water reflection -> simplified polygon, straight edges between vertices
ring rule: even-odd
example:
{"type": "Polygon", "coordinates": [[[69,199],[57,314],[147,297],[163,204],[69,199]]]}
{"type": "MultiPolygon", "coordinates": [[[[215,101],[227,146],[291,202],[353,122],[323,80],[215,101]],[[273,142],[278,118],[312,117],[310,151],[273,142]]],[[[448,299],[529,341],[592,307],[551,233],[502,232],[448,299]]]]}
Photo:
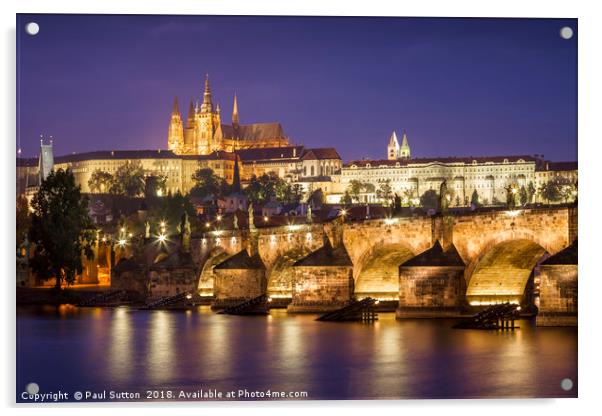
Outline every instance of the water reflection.
{"type": "Polygon", "coordinates": [[[148,353],[146,357],[146,367],[148,376],[151,384],[155,383],[158,385],[170,381],[176,361],[174,339],[175,332],[174,323],[177,314],[166,311],[154,311],[150,313],[150,319],[148,333],[148,353]]]}
{"type": "Polygon", "coordinates": [[[103,389],[119,388],[140,391],[148,387],[166,387],[196,390],[200,388],[307,391],[312,399],[371,398],[544,397],[576,396],[576,389],[566,393],[560,387],[560,380],[569,376],[577,385],[577,331],[573,328],[537,328],[525,321],[520,322],[521,328],[513,332],[451,330],[453,322],[445,320],[416,320],[396,321],[393,314],[382,314],[375,324],[315,322],[315,316],[303,315],[291,316],[280,310],[273,311],[269,317],[243,317],[216,315],[206,308],[189,311],[139,311],[126,308],[66,308],[18,308],[18,382],[38,381],[49,389],[85,387],[103,389]]]}
{"type": "Polygon", "coordinates": [[[113,314],[113,317],[110,322],[110,339],[107,363],[112,379],[119,384],[131,380],[133,375],[133,365],[132,361],[133,353],[133,345],[132,345],[134,329],[133,330],[130,314],[126,308],[116,308],[113,314]]]}

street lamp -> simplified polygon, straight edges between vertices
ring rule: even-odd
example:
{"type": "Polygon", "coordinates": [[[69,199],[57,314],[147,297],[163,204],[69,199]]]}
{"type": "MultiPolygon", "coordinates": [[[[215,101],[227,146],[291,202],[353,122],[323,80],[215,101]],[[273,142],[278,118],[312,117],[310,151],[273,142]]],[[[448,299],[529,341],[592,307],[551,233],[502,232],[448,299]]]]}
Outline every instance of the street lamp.
{"type": "Polygon", "coordinates": [[[266,222],[266,224],[269,220],[268,216],[264,216],[264,222],[266,222]]]}

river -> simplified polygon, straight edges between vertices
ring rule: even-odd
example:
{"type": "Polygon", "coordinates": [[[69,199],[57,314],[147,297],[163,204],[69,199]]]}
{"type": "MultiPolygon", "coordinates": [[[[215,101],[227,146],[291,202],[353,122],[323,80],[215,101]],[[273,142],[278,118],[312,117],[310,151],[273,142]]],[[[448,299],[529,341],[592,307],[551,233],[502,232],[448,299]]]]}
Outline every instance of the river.
{"type": "Polygon", "coordinates": [[[17,307],[17,401],[24,401],[22,393],[28,383],[38,383],[40,393],[58,391],[91,393],[112,392],[140,393],[140,400],[153,399],[196,398],[194,394],[207,395],[233,391],[237,400],[273,400],[283,393],[297,399],[355,399],[577,397],[577,328],[536,328],[532,321],[521,320],[519,329],[509,332],[451,329],[454,320],[395,320],[394,313],[381,313],[377,322],[373,324],[317,322],[312,315],[287,315],[284,310],[273,310],[270,315],[253,317],[218,315],[203,307],[190,311],[145,311],[126,308],[79,308],[64,304],[58,307],[17,307]],[[561,389],[561,379],[570,378],[575,384],[569,392],[561,389]]]}

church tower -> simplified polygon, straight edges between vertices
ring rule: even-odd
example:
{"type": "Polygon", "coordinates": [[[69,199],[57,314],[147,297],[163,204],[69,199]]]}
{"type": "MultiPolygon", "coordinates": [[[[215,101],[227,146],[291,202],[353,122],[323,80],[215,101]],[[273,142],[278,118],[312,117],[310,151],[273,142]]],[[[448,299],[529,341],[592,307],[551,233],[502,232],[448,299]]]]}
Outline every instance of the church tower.
{"type": "Polygon", "coordinates": [[[387,156],[388,160],[394,160],[398,159],[399,153],[399,149],[400,149],[398,140],[397,139],[396,133],[394,130],[390,138],[387,148],[387,156]]]}
{"type": "Polygon", "coordinates": [[[234,129],[237,129],[239,125],[238,107],[237,102],[237,96],[235,93],[234,98],[234,100],[232,116],[232,125],[234,129]]]}
{"type": "Polygon", "coordinates": [[[205,80],[205,86],[203,96],[203,102],[200,109],[200,112],[196,114],[196,144],[195,149],[198,154],[202,154],[204,155],[221,149],[221,143],[217,143],[214,139],[216,129],[221,125],[220,116],[218,111],[214,109],[211,92],[209,84],[209,78],[207,73],[205,80]]]}
{"type": "Polygon", "coordinates": [[[405,130],[403,133],[402,139],[402,143],[399,152],[399,157],[403,159],[409,159],[411,155],[410,150],[410,148],[405,130]]]}
{"type": "Polygon", "coordinates": [[[45,145],[42,138],[40,140],[40,152],[38,164],[39,172],[39,184],[41,184],[48,176],[54,168],[53,145],[52,135],[49,144],[45,145]]]}
{"type": "Polygon", "coordinates": [[[168,134],[168,149],[172,151],[177,154],[180,154],[184,152],[184,132],[181,115],[179,109],[177,97],[174,100],[172,112],[169,125],[168,134]]]}

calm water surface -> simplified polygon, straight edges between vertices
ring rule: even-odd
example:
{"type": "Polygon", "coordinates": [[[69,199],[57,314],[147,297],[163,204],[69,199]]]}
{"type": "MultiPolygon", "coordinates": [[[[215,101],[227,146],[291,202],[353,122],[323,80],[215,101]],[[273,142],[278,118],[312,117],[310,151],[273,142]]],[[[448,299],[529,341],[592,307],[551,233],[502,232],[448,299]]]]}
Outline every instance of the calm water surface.
{"type": "Polygon", "coordinates": [[[373,324],[316,322],[311,315],[288,316],[285,311],[276,310],[268,317],[245,317],[217,315],[204,306],[195,311],[141,311],[125,308],[80,308],[64,305],[60,307],[19,307],[17,313],[17,401],[28,383],[37,382],[42,393],[52,391],[122,391],[139,392],[144,399],[146,390],[193,391],[213,389],[224,392],[232,390],[306,392],[309,399],[477,398],[494,397],[575,397],[577,393],[577,330],[573,328],[536,328],[530,321],[520,321],[521,328],[513,332],[451,330],[452,320],[416,320],[396,321],[392,313],[381,313],[379,321],[373,324]],[[567,377],[573,379],[575,387],[568,393],[560,388],[561,380],[567,377]]]}

